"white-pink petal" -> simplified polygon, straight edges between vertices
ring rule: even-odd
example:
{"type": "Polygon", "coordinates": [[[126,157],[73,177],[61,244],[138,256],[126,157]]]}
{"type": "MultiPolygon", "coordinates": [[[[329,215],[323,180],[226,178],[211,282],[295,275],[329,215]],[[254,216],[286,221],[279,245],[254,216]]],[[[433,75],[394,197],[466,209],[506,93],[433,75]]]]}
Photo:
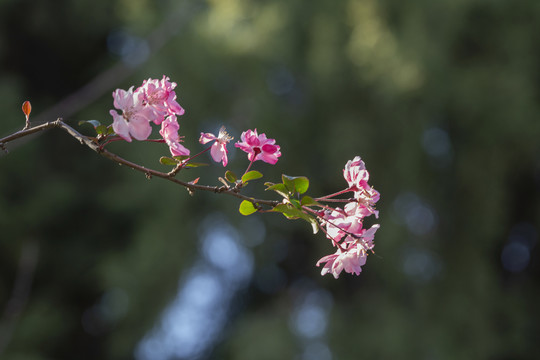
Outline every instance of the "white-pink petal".
{"type": "Polygon", "coordinates": [[[199,141],[201,144],[205,144],[211,141],[216,140],[217,140],[217,138],[214,134],[210,133],[201,133],[201,135],[199,141]]]}

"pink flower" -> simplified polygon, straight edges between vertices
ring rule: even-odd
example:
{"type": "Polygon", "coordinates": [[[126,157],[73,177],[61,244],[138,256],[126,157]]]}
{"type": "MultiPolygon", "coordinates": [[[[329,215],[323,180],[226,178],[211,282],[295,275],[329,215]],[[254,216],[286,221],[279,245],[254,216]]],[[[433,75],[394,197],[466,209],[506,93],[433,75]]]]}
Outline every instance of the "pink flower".
{"type": "Polygon", "coordinates": [[[374,246],[373,239],[374,241],[374,236],[376,232],[380,227],[380,225],[379,224],[375,224],[368,229],[363,229],[360,235],[360,241],[365,250],[371,250],[374,246]]]}
{"type": "Polygon", "coordinates": [[[257,134],[256,128],[254,131],[248,130],[242,133],[241,138],[242,142],[238,142],[234,145],[248,154],[248,159],[253,162],[259,159],[272,165],[276,163],[281,155],[280,146],[275,145],[275,139],[268,139],[264,133],[260,135],[257,134]]]}
{"type": "Polygon", "coordinates": [[[333,211],[329,211],[325,214],[324,218],[326,226],[326,233],[329,238],[333,241],[333,245],[335,245],[335,242],[339,242],[344,237],[351,227],[356,220],[355,218],[350,216],[343,210],[338,208],[333,211]]]}
{"type": "Polygon", "coordinates": [[[127,91],[120,89],[113,92],[114,104],[115,108],[122,111],[121,115],[115,110],[110,110],[110,114],[114,117],[112,127],[116,134],[128,142],[132,141],[131,137],[140,140],[146,140],[150,135],[152,130],[150,122],[153,117],[153,112],[149,108],[144,106],[140,92],[133,92],[133,86],[127,91]]]}
{"type": "Polygon", "coordinates": [[[200,144],[205,144],[211,141],[214,141],[214,143],[211,147],[211,155],[214,161],[218,162],[222,162],[224,168],[228,162],[227,152],[228,153],[226,146],[233,138],[228,135],[225,131],[225,127],[222,127],[219,132],[217,137],[211,133],[201,133],[201,136],[199,140],[200,144]]]}
{"type": "Polygon", "coordinates": [[[334,209],[328,208],[321,215],[321,225],[326,227],[325,233],[337,249],[336,253],[323,257],[317,262],[317,266],[324,263],[321,275],[331,273],[336,279],[344,269],[347,273],[359,275],[362,270],[361,267],[365,264],[368,253],[374,246],[374,236],[380,225],[376,224],[367,229],[363,228],[363,219],[373,214],[378,218],[378,213],[373,207],[380,197],[379,193],[368,185],[369,175],[361,158],[357,156],[353,160],[348,161],[343,171],[344,177],[350,187],[331,196],[353,191],[355,195],[342,209],[338,208],[334,209]]]}
{"type": "Polygon", "coordinates": [[[346,250],[339,249],[333,254],[325,256],[318,261],[316,265],[320,266],[321,263],[325,263],[320,275],[324,275],[330,273],[337,279],[343,270],[348,273],[359,275],[362,271],[361,267],[366,263],[367,255],[366,251],[359,244],[354,244],[346,250]]]}
{"type": "Polygon", "coordinates": [[[173,156],[186,156],[190,154],[190,150],[186,148],[180,144],[180,138],[178,134],[179,129],[179,125],[177,119],[175,115],[169,115],[161,124],[161,129],[159,132],[169,147],[170,151],[173,156]]]}
{"type": "Polygon", "coordinates": [[[364,216],[368,216],[374,214],[377,219],[379,212],[373,208],[376,203],[377,203],[380,198],[380,193],[372,187],[367,189],[363,189],[360,191],[355,192],[355,198],[359,205],[363,210],[364,216]]]}
{"type": "Polygon", "coordinates": [[[368,188],[367,182],[369,179],[369,174],[367,170],[364,163],[358,155],[353,160],[349,160],[345,166],[343,173],[345,179],[348,183],[351,190],[358,191],[365,188],[368,188]]]}
{"type": "Polygon", "coordinates": [[[167,115],[182,115],[186,111],[176,102],[176,94],[174,90],[177,84],[169,81],[169,78],[164,75],[161,80],[151,79],[145,80],[140,88],[143,95],[143,99],[146,105],[152,108],[155,113],[154,123],[158,125],[162,122],[167,115]]]}
{"type": "Polygon", "coordinates": [[[362,270],[361,267],[366,264],[367,255],[367,251],[372,249],[374,246],[373,241],[375,232],[381,227],[377,224],[368,229],[362,229],[359,236],[356,238],[350,235],[348,235],[335,253],[324,257],[319,260],[316,265],[320,266],[321,263],[325,263],[320,275],[324,275],[331,272],[336,279],[337,279],[343,270],[348,273],[359,275],[362,270]]]}
{"type": "Polygon", "coordinates": [[[358,155],[352,160],[348,161],[343,171],[345,180],[348,182],[350,190],[354,191],[355,199],[363,208],[364,217],[373,214],[378,218],[378,212],[373,207],[380,197],[380,194],[374,189],[368,185],[369,175],[364,163],[358,155]]]}
{"type": "Polygon", "coordinates": [[[362,235],[363,219],[365,215],[360,206],[356,202],[352,202],[346,204],[343,210],[338,208],[331,212],[327,212],[324,216],[326,227],[326,232],[329,238],[333,240],[333,243],[338,242],[345,236],[350,234],[358,236],[362,235]]]}

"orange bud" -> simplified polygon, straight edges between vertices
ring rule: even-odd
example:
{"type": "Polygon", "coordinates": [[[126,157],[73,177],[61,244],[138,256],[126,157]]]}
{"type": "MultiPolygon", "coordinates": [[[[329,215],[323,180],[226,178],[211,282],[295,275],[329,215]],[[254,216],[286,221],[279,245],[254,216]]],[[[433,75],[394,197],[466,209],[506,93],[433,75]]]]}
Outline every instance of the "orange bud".
{"type": "Polygon", "coordinates": [[[31,112],[31,103],[29,101],[25,101],[22,106],[22,110],[26,117],[28,119],[31,112]]]}

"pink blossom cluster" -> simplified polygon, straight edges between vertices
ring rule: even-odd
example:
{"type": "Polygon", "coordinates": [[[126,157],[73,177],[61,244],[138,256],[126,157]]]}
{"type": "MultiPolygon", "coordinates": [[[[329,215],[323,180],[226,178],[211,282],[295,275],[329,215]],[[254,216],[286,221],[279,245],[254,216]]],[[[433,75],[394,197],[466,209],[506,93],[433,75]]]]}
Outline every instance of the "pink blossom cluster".
{"type": "Polygon", "coordinates": [[[120,89],[113,91],[114,106],[117,110],[109,111],[113,118],[112,126],[115,133],[126,141],[131,142],[133,138],[140,141],[147,140],[152,131],[151,123],[161,125],[160,134],[165,142],[169,146],[172,156],[186,156],[191,152],[180,143],[178,116],[184,114],[184,110],[176,100],[176,94],[174,90],[177,84],[171,81],[165,75],[161,80],[151,79],[145,80],[141,86],[136,89],[132,87],[127,91],[120,89]]]}
{"type": "MultiPolygon", "coordinates": [[[[321,207],[321,211],[315,211],[307,205],[298,208],[306,214],[316,215],[321,229],[336,248],[336,253],[321,258],[317,263],[317,267],[323,264],[321,275],[330,273],[337,279],[343,270],[348,273],[359,275],[370,251],[373,252],[374,236],[380,225],[376,224],[368,228],[364,228],[364,219],[372,215],[378,218],[378,211],[374,208],[380,197],[379,193],[368,184],[369,174],[361,157],[357,156],[352,160],[347,162],[343,171],[348,187],[337,193],[311,200],[316,200],[311,206],[321,207]],[[343,208],[337,207],[333,208],[322,203],[344,203],[343,208]],[[348,192],[354,194],[349,198],[335,198],[348,192]]],[[[131,87],[128,91],[118,89],[113,92],[115,110],[109,111],[113,118],[112,127],[117,136],[129,142],[133,139],[146,141],[152,132],[152,123],[162,127],[159,131],[162,139],[158,141],[167,143],[172,156],[188,156],[191,152],[181,144],[183,138],[179,134],[178,116],[184,115],[184,109],[178,104],[174,90],[177,85],[164,75],[161,80],[149,78],[138,88],[131,87]]],[[[281,155],[281,149],[274,139],[268,138],[265,133],[259,134],[255,128],[243,132],[234,146],[246,153],[250,162],[245,172],[246,175],[253,163],[259,160],[274,165],[281,155]]],[[[207,148],[196,155],[184,160],[185,164],[208,150],[213,160],[227,167],[228,161],[228,153],[227,146],[232,139],[222,126],[217,136],[211,133],[201,133],[199,140],[202,145],[210,144],[207,148]]],[[[290,197],[284,194],[284,203],[292,204],[290,197]]]]}
{"type": "MultiPolygon", "coordinates": [[[[277,163],[278,159],[281,155],[280,146],[275,144],[275,139],[268,139],[265,133],[259,135],[256,129],[244,131],[241,135],[241,141],[236,142],[235,147],[239,148],[248,154],[248,159],[252,163],[255,161],[260,160],[273,165],[277,163]]],[[[223,127],[219,131],[218,137],[211,133],[202,133],[199,142],[205,144],[214,141],[211,150],[211,155],[214,161],[218,162],[222,162],[223,166],[226,166],[228,162],[228,151],[226,146],[232,139],[225,131],[223,127]]]]}
{"type": "Polygon", "coordinates": [[[373,214],[378,219],[378,212],[374,207],[380,197],[379,193],[368,185],[369,173],[360,157],[356,156],[353,160],[348,161],[342,173],[349,186],[343,191],[321,199],[327,200],[336,195],[353,191],[354,197],[348,200],[343,209],[326,207],[322,214],[324,231],[337,249],[335,253],[322,258],[317,262],[317,266],[324,263],[321,273],[323,275],[330,273],[337,279],[343,270],[348,273],[359,275],[362,270],[361,267],[365,264],[368,252],[374,248],[373,238],[380,225],[376,224],[365,230],[363,224],[363,219],[373,214]]]}
{"type": "MultiPolygon", "coordinates": [[[[181,137],[178,133],[180,128],[177,117],[184,114],[184,110],[176,100],[176,94],[174,90],[177,85],[164,75],[161,80],[151,79],[145,80],[141,86],[137,88],[132,87],[128,90],[118,89],[113,92],[115,110],[110,110],[113,120],[112,128],[116,134],[127,142],[131,142],[133,138],[140,141],[147,140],[152,131],[151,123],[162,126],[159,132],[163,140],[169,147],[172,156],[188,156],[191,152],[181,144],[181,137]]],[[[241,140],[234,145],[246,152],[251,163],[257,160],[261,160],[274,165],[281,155],[280,148],[273,139],[268,139],[264,133],[259,135],[256,129],[243,132],[241,136],[241,140]]],[[[222,127],[217,136],[210,133],[202,133],[199,141],[202,145],[213,141],[210,151],[213,160],[222,163],[225,167],[228,163],[228,155],[227,144],[233,139],[222,127]]]]}

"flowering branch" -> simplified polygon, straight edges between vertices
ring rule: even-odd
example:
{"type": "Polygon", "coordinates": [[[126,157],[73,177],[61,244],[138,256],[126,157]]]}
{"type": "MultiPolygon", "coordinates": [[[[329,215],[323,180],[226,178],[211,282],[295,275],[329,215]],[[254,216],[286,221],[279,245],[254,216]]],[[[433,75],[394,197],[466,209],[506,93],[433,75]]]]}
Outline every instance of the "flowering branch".
{"type": "Polygon", "coordinates": [[[60,119],[32,127],[29,118],[31,107],[29,102],[23,103],[23,111],[26,117],[26,125],[22,130],[0,139],[0,148],[7,152],[6,144],[15,140],[46,129],[60,128],[89,148],[119,165],[123,165],[145,174],[147,178],[158,177],[185,187],[191,195],[196,190],[227,194],[241,199],[239,210],[242,215],[249,215],[258,212],[279,212],[288,219],[302,219],[311,224],[314,234],[321,230],[337,249],[335,254],[325,256],[317,262],[317,266],[324,263],[321,275],[330,273],[337,279],[342,271],[359,275],[369,252],[373,252],[373,237],[380,225],[374,225],[368,229],[363,228],[363,218],[378,214],[374,207],[380,196],[378,192],[368,185],[369,175],[362,160],[357,156],[346,164],[343,175],[348,184],[347,188],[331,194],[315,198],[305,195],[309,187],[309,180],[304,176],[297,177],[282,175],[282,183],[265,182],[266,190],[274,191],[281,197],[281,201],[260,199],[244,195],[240,192],[249,182],[262,178],[263,174],[250,168],[254,162],[259,160],[275,166],[281,155],[280,147],[274,139],[268,139],[265,133],[258,134],[257,129],[244,131],[235,146],[247,154],[249,164],[240,179],[229,169],[218,180],[224,185],[216,186],[198,184],[199,178],[188,182],[177,179],[176,175],[185,167],[197,167],[205,165],[191,161],[209,150],[212,159],[226,167],[228,163],[227,144],[234,139],[222,127],[217,136],[211,133],[201,133],[199,143],[212,145],[190,157],[190,151],[181,144],[183,137],[179,135],[178,117],[186,111],[176,102],[175,84],[164,75],[161,80],[146,79],[140,87],[127,90],[118,89],[113,92],[115,110],[109,111],[114,121],[108,127],[93,119],[79,123],[90,123],[98,134],[94,137],[83,135],[60,119]],[[130,143],[134,140],[164,143],[168,146],[172,157],[161,157],[160,163],[174,167],[168,172],[162,172],[134,163],[115,154],[104,148],[111,142],[123,140],[130,143]],[[159,132],[163,139],[149,139],[152,129],[151,123],[162,126],[159,132]],[[324,203],[345,203],[343,209],[332,207],[324,203]],[[353,192],[353,197],[343,198],[339,196],[353,192]]]}
{"type": "Polygon", "coordinates": [[[273,207],[280,202],[252,198],[239,193],[234,188],[223,186],[211,186],[182,181],[173,177],[176,173],[174,174],[162,172],[139,165],[123,158],[103,148],[90,137],[83,135],[64,122],[59,117],[59,119],[20,131],[0,139],[0,148],[7,150],[5,145],[14,140],[48,129],[55,128],[59,128],[65,131],[80,142],[81,144],[85,145],[97,153],[115,162],[120,165],[124,165],[135,170],[145,174],[148,179],[154,176],[173,182],[186,188],[191,192],[198,190],[227,194],[250,202],[273,207]]]}

